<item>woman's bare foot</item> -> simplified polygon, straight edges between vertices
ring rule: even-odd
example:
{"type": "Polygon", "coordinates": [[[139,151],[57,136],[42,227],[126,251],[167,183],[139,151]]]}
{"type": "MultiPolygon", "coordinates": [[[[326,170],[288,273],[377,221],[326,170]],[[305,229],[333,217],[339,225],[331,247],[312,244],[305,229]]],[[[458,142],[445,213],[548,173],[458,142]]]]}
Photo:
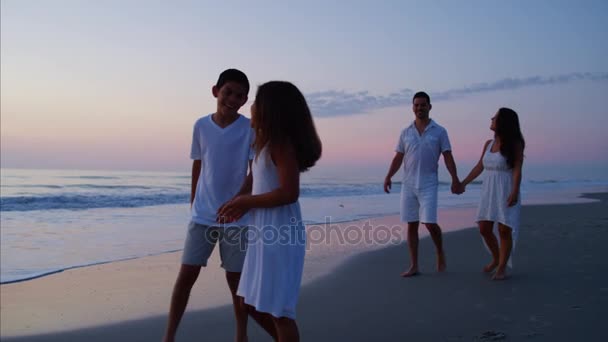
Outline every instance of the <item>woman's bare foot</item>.
{"type": "Polygon", "coordinates": [[[442,252],[437,255],[437,271],[439,272],[443,272],[446,270],[447,266],[446,262],[445,253],[442,252]]]}
{"type": "Polygon", "coordinates": [[[493,271],[498,266],[498,262],[494,260],[491,261],[493,262],[491,262],[484,267],[483,270],[484,273],[489,273],[493,271]]]}
{"type": "Polygon", "coordinates": [[[508,277],[506,277],[505,267],[498,267],[495,273],[492,278],[492,280],[504,280],[508,277]]]}
{"type": "Polygon", "coordinates": [[[416,266],[411,266],[409,270],[400,274],[401,277],[410,277],[414,276],[419,275],[418,267],[416,266]]]}

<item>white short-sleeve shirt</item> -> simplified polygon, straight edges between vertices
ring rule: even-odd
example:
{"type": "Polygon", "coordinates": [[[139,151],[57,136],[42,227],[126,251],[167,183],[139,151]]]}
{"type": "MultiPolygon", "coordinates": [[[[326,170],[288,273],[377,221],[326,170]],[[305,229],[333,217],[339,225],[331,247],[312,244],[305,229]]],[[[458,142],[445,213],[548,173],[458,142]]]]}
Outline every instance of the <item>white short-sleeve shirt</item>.
{"type": "Polygon", "coordinates": [[[414,123],[404,129],[401,133],[395,151],[404,154],[404,168],[402,184],[407,187],[419,189],[438,185],[438,162],[442,152],[451,151],[451,147],[446,129],[431,120],[422,134],[419,134],[414,123]]]}
{"type": "MultiPolygon", "coordinates": [[[[221,128],[212,119],[212,114],[199,119],[194,126],[191,153],[191,160],[201,160],[202,165],[199,177],[192,209],[192,220],[200,224],[217,226],[217,210],[225,203],[236,195],[241,188],[247,176],[248,164],[254,157],[252,145],[254,136],[249,119],[241,115],[227,127],[221,128]]],[[[233,225],[247,225],[247,217],[245,215],[233,225]]]]}

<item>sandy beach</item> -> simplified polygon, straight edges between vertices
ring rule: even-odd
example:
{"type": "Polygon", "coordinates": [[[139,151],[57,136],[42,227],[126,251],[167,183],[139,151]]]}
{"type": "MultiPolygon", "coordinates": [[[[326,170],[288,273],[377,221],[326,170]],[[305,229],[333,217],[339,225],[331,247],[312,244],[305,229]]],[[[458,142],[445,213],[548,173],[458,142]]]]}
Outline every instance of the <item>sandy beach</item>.
{"type": "MultiPolygon", "coordinates": [[[[307,264],[297,313],[302,340],[307,341],[367,341],[371,340],[448,341],[608,341],[608,333],[602,326],[608,313],[608,266],[605,247],[608,242],[608,194],[594,194],[586,196],[598,200],[592,203],[524,206],[519,240],[514,256],[514,268],[508,281],[493,282],[480,270],[489,257],[475,228],[457,230],[473,224],[474,210],[463,209],[441,214],[449,271],[441,275],[434,272],[434,249],[430,240],[423,239],[420,246],[421,276],[407,279],[398,276],[409,263],[405,244],[371,246],[364,242],[355,246],[323,245],[314,253],[325,256],[307,264]]],[[[167,254],[71,270],[34,280],[0,286],[1,300],[1,333],[3,341],[160,341],[164,327],[170,293],[182,253],[167,254]]],[[[234,329],[231,307],[227,306],[229,296],[216,254],[193,290],[191,302],[180,329],[179,341],[231,341],[234,329]]],[[[399,224],[397,216],[372,219],[371,225],[391,227],[399,224]]],[[[250,319],[250,341],[270,340],[250,319]]],[[[343,227],[360,223],[341,223],[343,227]]]]}

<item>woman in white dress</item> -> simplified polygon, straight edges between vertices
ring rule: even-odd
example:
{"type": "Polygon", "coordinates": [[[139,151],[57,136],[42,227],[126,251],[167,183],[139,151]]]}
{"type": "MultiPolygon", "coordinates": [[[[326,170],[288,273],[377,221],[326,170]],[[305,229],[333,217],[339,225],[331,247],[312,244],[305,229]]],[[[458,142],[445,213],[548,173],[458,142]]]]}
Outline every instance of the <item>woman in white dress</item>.
{"type": "Polygon", "coordinates": [[[273,80],[258,87],[255,101],[251,107],[252,123],[256,136],[254,147],[256,154],[252,168],[253,181],[251,194],[237,196],[219,209],[218,217],[230,221],[235,220],[251,209],[253,222],[248,233],[248,247],[237,293],[248,306],[250,315],[277,341],[299,341],[299,334],[296,322],[296,307],[304,264],[305,246],[305,232],[298,200],[300,173],[312,167],[320,157],[322,147],[308,106],[302,93],[291,83],[273,80]]]}
{"type": "Polygon", "coordinates": [[[495,270],[492,280],[503,280],[506,276],[506,268],[509,263],[512,249],[517,238],[520,220],[521,203],[520,198],[520,188],[522,173],[523,154],[525,143],[521,130],[517,113],[510,108],[501,108],[492,119],[490,129],[495,132],[494,139],[486,142],[480,160],[462,182],[462,190],[485,170],[485,175],[482,185],[480,202],[477,217],[477,222],[484,241],[492,255],[492,261],[483,268],[484,272],[491,272],[495,270]],[[500,238],[500,246],[492,228],[498,222],[498,231],[500,238]]]}

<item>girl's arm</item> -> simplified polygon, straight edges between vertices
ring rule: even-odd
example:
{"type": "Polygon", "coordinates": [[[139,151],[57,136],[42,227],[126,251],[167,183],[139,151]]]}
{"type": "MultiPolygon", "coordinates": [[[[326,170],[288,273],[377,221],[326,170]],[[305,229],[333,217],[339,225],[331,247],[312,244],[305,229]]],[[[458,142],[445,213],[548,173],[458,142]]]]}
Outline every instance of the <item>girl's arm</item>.
{"type": "MultiPolygon", "coordinates": [[[[220,217],[219,215],[223,210],[226,205],[230,203],[237,197],[241,195],[250,194],[251,194],[252,190],[253,179],[252,174],[252,161],[249,161],[249,171],[239,191],[232,199],[225,203],[218,209],[217,213],[218,217],[220,217]]],[[[245,212],[248,210],[244,210],[239,214],[239,218],[240,217],[245,214],[245,212]]]]}
{"type": "Polygon", "coordinates": [[[279,180],[279,186],[275,189],[269,192],[257,195],[244,194],[237,197],[223,206],[218,213],[218,220],[225,222],[230,222],[238,219],[248,210],[254,208],[270,208],[290,204],[296,202],[299,196],[299,180],[300,172],[294,149],[292,145],[288,144],[271,150],[271,157],[276,166],[279,180]]]}
{"type": "Polygon", "coordinates": [[[247,162],[249,166],[249,170],[244,182],[239,191],[235,197],[241,195],[246,194],[250,194],[252,190],[253,177],[252,176],[252,161],[247,162]]]}
{"type": "Polygon", "coordinates": [[[507,201],[507,205],[510,207],[515,205],[518,199],[522,175],[523,155],[523,148],[520,144],[517,147],[513,170],[513,186],[510,194],[507,201]]]}
{"type": "Polygon", "coordinates": [[[478,162],[473,168],[470,172],[468,176],[462,181],[462,186],[463,188],[475,179],[481,174],[484,169],[482,160],[486,150],[491,140],[488,140],[484,145],[481,156],[478,162]]]}

